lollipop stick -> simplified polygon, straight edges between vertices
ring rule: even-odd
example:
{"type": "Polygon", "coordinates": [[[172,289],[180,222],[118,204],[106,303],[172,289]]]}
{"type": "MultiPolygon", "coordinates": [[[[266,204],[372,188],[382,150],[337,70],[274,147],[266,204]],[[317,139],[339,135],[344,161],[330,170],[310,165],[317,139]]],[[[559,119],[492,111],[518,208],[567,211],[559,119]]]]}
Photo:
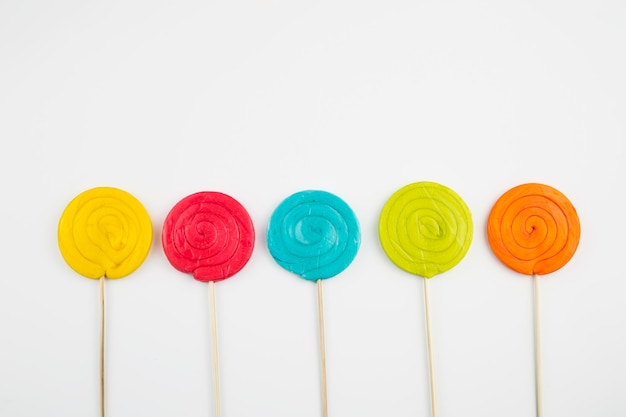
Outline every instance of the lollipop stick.
{"type": "Polygon", "coordinates": [[[101,417],[105,417],[105,278],[103,275],[100,279],[100,365],[100,413],[101,417]]]}
{"type": "Polygon", "coordinates": [[[324,329],[323,299],[322,286],[322,280],[318,278],[317,283],[318,307],[318,319],[320,351],[321,373],[321,383],[322,405],[322,409],[323,417],[328,417],[327,391],[326,372],[325,338],[324,329]]]}
{"type": "Polygon", "coordinates": [[[215,292],[214,281],[209,281],[209,292],[211,315],[212,348],[213,375],[214,387],[215,417],[221,417],[219,378],[218,361],[217,338],[217,330],[216,311],[215,292]]]}
{"type": "Polygon", "coordinates": [[[433,355],[431,331],[430,310],[429,304],[428,287],[428,279],[423,277],[424,293],[425,317],[426,324],[427,340],[427,345],[429,365],[430,386],[431,402],[431,413],[432,417],[436,417],[437,413],[436,403],[435,386],[435,381],[433,359],[433,355]]]}
{"type": "Polygon", "coordinates": [[[536,390],[536,405],[537,417],[543,417],[542,391],[541,355],[540,319],[539,288],[539,277],[535,274],[533,274],[534,304],[534,330],[535,352],[535,368],[536,390]]]}

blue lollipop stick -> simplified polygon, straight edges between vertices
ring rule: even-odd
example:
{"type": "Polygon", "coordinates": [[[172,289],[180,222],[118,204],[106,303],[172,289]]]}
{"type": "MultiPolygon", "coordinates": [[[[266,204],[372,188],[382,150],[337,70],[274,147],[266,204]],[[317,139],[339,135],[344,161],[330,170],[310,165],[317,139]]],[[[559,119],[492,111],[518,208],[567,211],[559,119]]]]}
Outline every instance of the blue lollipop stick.
{"type": "Polygon", "coordinates": [[[275,261],[285,269],[298,275],[304,279],[317,282],[321,377],[322,415],[328,417],[325,347],[322,284],[322,280],[334,277],[348,267],[355,257],[360,245],[360,228],[354,212],[341,198],[324,191],[309,190],[296,193],[284,200],[276,209],[270,219],[267,234],[268,248],[275,261]]]}

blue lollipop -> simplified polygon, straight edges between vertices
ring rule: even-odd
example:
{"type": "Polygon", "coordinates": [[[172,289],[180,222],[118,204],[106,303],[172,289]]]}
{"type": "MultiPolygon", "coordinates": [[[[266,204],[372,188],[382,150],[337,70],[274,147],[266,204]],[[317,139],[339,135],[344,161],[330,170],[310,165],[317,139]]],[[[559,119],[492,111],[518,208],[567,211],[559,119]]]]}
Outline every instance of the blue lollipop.
{"type": "Polygon", "coordinates": [[[339,197],[324,191],[304,191],[293,194],[283,201],[274,212],[268,225],[267,240],[271,255],[280,266],[308,280],[315,280],[331,278],[343,271],[354,260],[360,244],[360,231],[358,222],[352,209],[339,197]]]}
{"type": "Polygon", "coordinates": [[[322,280],[333,277],[346,269],[356,256],[360,243],[360,231],[358,222],[353,211],[342,199],[328,192],[311,190],[296,193],[287,198],[276,208],[269,222],[267,234],[267,240],[270,253],[279,265],[307,280],[317,282],[319,332],[321,371],[321,396],[323,417],[328,417],[326,377],[326,366],[323,309],[322,280]]]}

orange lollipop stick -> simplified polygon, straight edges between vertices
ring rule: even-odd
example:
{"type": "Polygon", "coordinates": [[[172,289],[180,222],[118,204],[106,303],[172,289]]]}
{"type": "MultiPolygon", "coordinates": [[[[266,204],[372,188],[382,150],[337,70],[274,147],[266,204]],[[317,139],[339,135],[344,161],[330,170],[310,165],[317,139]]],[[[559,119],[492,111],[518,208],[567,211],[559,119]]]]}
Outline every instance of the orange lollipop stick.
{"type": "Polygon", "coordinates": [[[488,220],[488,241],[495,255],[508,267],[520,273],[533,276],[536,401],[537,417],[543,417],[542,392],[539,286],[538,276],[553,272],[564,266],[573,256],[577,248],[580,237],[580,222],[575,209],[569,200],[559,191],[549,186],[535,183],[529,183],[512,188],[500,197],[493,207],[488,220]]]}

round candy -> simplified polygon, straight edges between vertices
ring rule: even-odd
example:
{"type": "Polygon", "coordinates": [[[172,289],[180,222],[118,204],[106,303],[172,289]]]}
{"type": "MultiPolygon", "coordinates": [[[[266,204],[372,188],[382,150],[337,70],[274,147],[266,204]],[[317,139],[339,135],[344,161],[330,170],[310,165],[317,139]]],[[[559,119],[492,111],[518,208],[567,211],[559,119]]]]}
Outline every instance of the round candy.
{"type": "Polygon", "coordinates": [[[448,270],[460,262],[469,249],[473,234],[473,225],[470,211],[461,197],[448,187],[432,182],[417,182],[406,186],[395,192],[386,203],[381,213],[379,224],[379,236],[382,247],[389,258],[399,267],[408,272],[428,278],[448,270]]]}
{"type": "Polygon", "coordinates": [[[185,197],[172,208],[165,220],[162,232],[162,243],[165,254],[172,266],[183,272],[192,273],[195,279],[203,282],[224,280],[239,272],[249,260],[254,249],[255,235],[253,223],[247,211],[238,201],[225,194],[217,192],[200,192],[185,197]]]}
{"type": "Polygon", "coordinates": [[[280,266],[308,280],[327,279],[339,274],[354,260],[360,244],[360,231],[358,222],[353,211],[342,199],[328,192],[311,190],[296,193],[284,200],[276,209],[271,217],[267,232],[267,240],[271,255],[280,266]]]}
{"type": "Polygon", "coordinates": [[[531,275],[535,274],[542,275],[556,271],[567,263],[576,251],[580,236],[580,223],[575,209],[571,203],[561,192],[547,185],[530,183],[512,188],[501,196],[493,207],[488,220],[488,237],[490,246],[497,257],[510,268],[523,274],[531,275]]]}
{"type": "Polygon", "coordinates": [[[83,276],[94,279],[103,277],[112,278],[121,278],[129,274],[139,267],[145,259],[150,249],[152,237],[152,226],[148,213],[140,202],[130,194],[119,189],[107,187],[98,187],[83,192],[73,199],[64,210],[60,219],[58,229],[58,241],[61,254],[70,267],[83,276]]]}

